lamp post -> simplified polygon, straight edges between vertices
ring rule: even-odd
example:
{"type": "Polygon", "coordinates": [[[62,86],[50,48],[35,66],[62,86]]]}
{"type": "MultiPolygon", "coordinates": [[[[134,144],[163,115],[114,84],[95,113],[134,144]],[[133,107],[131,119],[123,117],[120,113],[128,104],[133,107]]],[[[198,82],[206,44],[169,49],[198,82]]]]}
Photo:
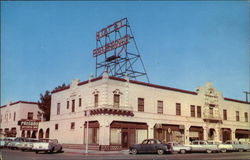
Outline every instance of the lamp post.
{"type": "Polygon", "coordinates": [[[89,115],[89,111],[86,111],[86,116],[87,120],[86,123],[87,121],[86,128],[86,139],[85,143],[86,141],[85,146],[85,150],[86,148],[85,153],[88,153],[88,136],[89,132],[88,134],[89,126],[89,120],[88,119],[89,115]]]}

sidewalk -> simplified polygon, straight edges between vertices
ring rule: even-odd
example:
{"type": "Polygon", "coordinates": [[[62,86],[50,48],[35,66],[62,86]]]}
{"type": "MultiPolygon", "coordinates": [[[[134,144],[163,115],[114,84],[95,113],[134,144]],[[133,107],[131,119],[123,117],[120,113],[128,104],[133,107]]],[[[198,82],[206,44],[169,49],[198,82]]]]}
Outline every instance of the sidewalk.
{"type": "Polygon", "coordinates": [[[92,150],[88,150],[88,153],[85,153],[85,150],[79,149],[73,149],[67,148],[63,148],[64,153],[76,154],[83,155],[127,155],[129,154],[128,150],[116,151],[104,151],[92,150]]]}

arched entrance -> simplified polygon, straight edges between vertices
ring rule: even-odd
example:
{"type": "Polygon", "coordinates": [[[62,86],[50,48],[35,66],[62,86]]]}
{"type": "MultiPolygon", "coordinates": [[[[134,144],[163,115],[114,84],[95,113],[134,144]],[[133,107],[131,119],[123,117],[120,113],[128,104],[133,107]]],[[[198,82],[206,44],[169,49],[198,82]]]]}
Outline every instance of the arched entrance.
{"type": "Polygon", "coordinates": [[[222,141],[224,142],[228,140],[231,140],[231,129],[227,128],[223,128],[222,131],[222,141]]]}
{"type": "Polygon", "coordinates": [[[45,134],[45,138],[49,138],[49,129],[48,127],[45,134]]]}
{"type": "Polygon", "coordinates": [[[31,138],[36,138],[37,131],[33,131],[32,134],[31,138]]]}
{"type": "Polygon", "coordinates": [[[210,128],[208,132],[208,140],[214,140],[215,136],[215,129],[214,128],[210,128]]]}
{"type": "Polygon", "coordinates": [[[25,137],[30,138],[31,134],[30,136],[30,131],[27,131],[27,136],[25,137]]]}
{"type": "Polygon", "coordinates": [[[21,137],[25,137],[25,131],[23,130],[21,134],[21,137]]]}
{"type": "Polygon", "coordinates": [[[42,138],[43,138],[43,133],[44,135],[43,130],[44,129],[40,129],[39,132],[39,137],[38,135],[39,139],[42,138]]]}

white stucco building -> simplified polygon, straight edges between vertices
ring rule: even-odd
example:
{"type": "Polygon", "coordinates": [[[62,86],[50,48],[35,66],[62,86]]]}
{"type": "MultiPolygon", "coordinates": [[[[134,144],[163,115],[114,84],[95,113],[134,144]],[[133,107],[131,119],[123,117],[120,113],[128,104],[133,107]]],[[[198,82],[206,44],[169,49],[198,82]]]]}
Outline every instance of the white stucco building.
{"type": "Polygon", "coordinates": [[[37,137],[38,123],[41,119],[38,114],[39,110],[41,112],[36,102],[19,101],[17,102],[10,103],[8,104],[0,107],[0,136],[25,137],[37,137]],[[28,122],[29,123],[29,127],[27,127],[28,122]],[[32,122],[32,128],[31,125],[30,125],[32,122]]]}
{"type": "Polygon", "coordinates": [[[102,77],[96,78],[81,82],[75,80],[66,88],[52,92],[51,113],[50,121],[39,123],[39,137],[45,137],[45,132],[49,129],[49,137],[58,139],[60,143],[83,146],[87,136],[91,149],[112,150],[119,150],[135,143],[139,143],[146,138],[157,138],[166,141],[178,141],[184,143],[188,143],[192,140],[197,139],[225,141],[231,139],[250,138],[250,124],[249,119],[250,107],[250,103],[243,101],[226,98],[209,83],[205,83],[194,91],[190,91],[151,84],[132,80],[109,77],[105,72],[102,77]],[[88,134],[86,131],[86,122],[89,122],[88,134]]]}

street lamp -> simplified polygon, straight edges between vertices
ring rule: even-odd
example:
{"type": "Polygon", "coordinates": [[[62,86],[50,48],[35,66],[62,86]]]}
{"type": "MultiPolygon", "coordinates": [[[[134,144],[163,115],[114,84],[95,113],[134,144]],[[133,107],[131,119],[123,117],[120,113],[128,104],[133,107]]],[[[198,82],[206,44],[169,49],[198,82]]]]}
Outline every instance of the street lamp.
{"type": "Polygon", "coordinates": [[[85,153],[88,153],[88,136],[89,132],[88,134],[89,126],[89,120],[88,119],[89,115],[89,111],[86,111],[86,119],[87,117],[86,123],[87,121],[86,126],[86,139],[85,143],[86,141],[85,146],[85,153]]]}

